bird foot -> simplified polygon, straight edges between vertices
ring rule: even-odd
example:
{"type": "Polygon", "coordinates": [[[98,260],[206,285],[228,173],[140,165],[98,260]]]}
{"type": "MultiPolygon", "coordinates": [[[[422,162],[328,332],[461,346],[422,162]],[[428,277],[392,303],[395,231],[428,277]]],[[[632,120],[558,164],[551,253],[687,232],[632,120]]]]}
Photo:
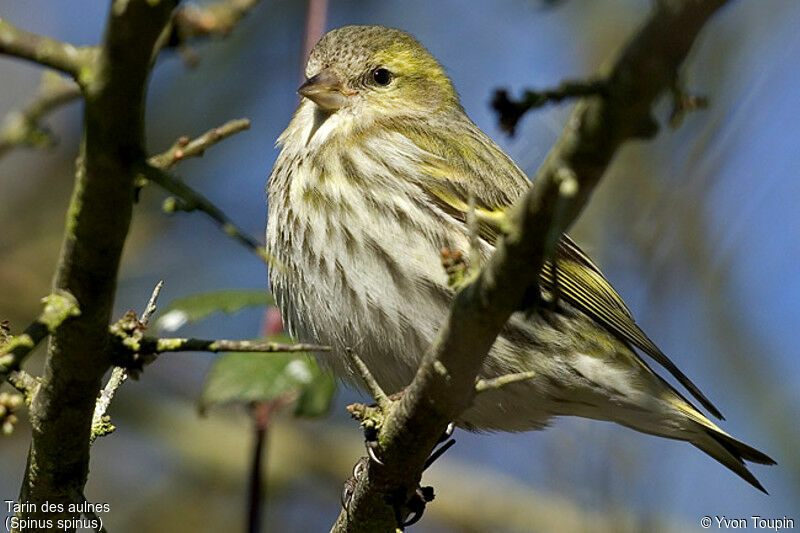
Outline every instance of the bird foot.
{"type": "Polygon", "coordinates": [[[358,483],[363,477],[366,470],[367,464],[369,459],[366,457],[362,457],[355,465],[353,469],[353,475],[345,481],[341,495],[341,503],[343,509],[348,510],[350,502],[352,498],[358,483]]]}
{"type": "Polygon", "coordinates": [[[397,515],[397,520],[399,528],[402,532],[407,527],[413,525],[421,519],[424,513],[427,503],[435,498],[433,487],[429,486],[418,486],[411,497],[404,505],[405,510],[407,511],[405,517],[401,517],[399,507],[395,508],[397,515]]]}
{"type": "Polygon", "coordinates": [[[453,422],[450,422],[441,436],[440,436],[436,446],[426,460],[423,469],[423,471],[429,467],[457,442],[455,440],[452,436],[455,427],[453,422]]]}

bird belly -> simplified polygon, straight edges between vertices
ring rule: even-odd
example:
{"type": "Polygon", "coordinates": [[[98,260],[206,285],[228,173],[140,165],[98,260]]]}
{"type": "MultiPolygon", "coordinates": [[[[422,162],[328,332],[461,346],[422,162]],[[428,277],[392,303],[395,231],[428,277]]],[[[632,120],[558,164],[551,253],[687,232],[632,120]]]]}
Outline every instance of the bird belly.
{"type": "MultiPolygon", "coordinates": [[[[401,180],[367,180],[381,169],[373,161],[350,154],[363,179],[349,175],[343,161],[332,156],[312,161],[308,152],[290,153],[283,151],[270,178],[267,245],[276,263],[270,267],[271,286],[289,332],[304,341],[330,345],[331,352],[315,354],[319,361],[339,377],[361,386],[361,378],[348,357],[348,349],[359,355],[386,393],[396,393],[411,381],[421,359],[447,315],[453,295],[439,257],[442,246],[465,252],[470,248],[466,227],[442,214],[424,211],[431,208],[414,201],[414,188],[401,180]]],[[[531,370],[537,374],[528,380],[479,394],[457,422],[470,429],[518,431],[544,427],[552,416],[575,415],[625,422],[629,419],[626,384],[644,370],[631,365],[630,350],[575,309],[560,303],[557,310],[541,309],[531,317],[515,314],[501,333],[484,364],[480,377],[489,378],[531,370]],[[610,358],[611,366],[606,369],[599,361],[610,358]]]]}

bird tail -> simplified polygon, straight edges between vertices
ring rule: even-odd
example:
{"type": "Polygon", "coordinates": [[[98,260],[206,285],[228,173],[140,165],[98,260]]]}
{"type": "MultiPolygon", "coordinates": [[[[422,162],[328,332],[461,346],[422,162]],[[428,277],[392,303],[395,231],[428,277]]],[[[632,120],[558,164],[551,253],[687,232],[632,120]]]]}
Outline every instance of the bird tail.
{"type": "Polygon", "coordinates": [[[768,495],[768,493],[757,479],[746,467],[744,461],[754,462],[759,464],[772,465],[777,464],[774,460],[762,452],[732,437],[708,421],[708,425],[701,422],[699,430],[690,441],[698,448],[706,453],[728,468],[753,486],[768,495]]]}

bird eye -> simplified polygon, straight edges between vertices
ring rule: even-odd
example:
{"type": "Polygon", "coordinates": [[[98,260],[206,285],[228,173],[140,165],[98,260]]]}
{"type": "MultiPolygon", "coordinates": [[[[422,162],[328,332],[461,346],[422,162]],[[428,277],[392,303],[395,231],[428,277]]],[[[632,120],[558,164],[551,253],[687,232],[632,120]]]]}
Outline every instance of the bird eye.
{"type": "Polygon", "coordinates": [[[377,68],[372,71],[372,77],[375,82],[379,85],[384,86],[388,85],[391,81],[392,75],[390,71],[384,68],[377,68]]]}

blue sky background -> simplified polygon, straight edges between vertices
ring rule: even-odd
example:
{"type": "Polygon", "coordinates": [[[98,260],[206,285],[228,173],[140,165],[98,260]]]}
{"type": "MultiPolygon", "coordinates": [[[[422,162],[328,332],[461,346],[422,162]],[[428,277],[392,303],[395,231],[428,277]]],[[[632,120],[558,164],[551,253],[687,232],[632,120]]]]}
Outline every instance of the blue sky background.
{"type": "MultiPolygon", "coordinates": [[[[762,495],[695,448],[594,421],[563,420],[541,433],[478,435],[458,433],[458,444],[441,462],[491,470],[535,491],[568,499],[580,509],[607,512],[621,509],[640,518],[637,528],[658,516],[693,532],[701,515],[788,517],[800,520],[800,456],[794,446],[800,436],[800,365],[796,340],[800,307],[800,63],[800,4],[791,0],[732,2],[704,31],[685,69],[686,86],[711,98],[710,109],[690,115],[677,131],[665,127],[654,141],[634,143],[623,150],[572,233],[597,260],[647,332],[723,411],[725,430],[775,457],[780,466],[752,468],[772,496],[762,495]]],[[[627,0],[568,0],[547,10],[537,1],[423,1],[331,0],[327,28],[358,23],[391,25],[411,32],[445,65],[471,118],[532,175],[563,127],[570,105],[548,107],[526,116],[515,139],[501,133],[488,103],[495,88],[541,88],[594,73],[623,43],[646,14],[650,2],[627,0]]],[[[175,53],[166,54],[153,73],[147,113],[148,146],[157,153],[181,135],[195,135],[232,118],[250,117],[253,128],[210,150],[203,158],[182,163],[177,173],[213,200],[249,232],[261,238],[266,222],[265,181],[277,153],[272,145],[294,111],[301,59],[304,1],[265,1],[226,39],[196,46],[201,63],[190,70],[175,53]]],[[[160,358],[139,381],[126,384],[111,412],[119,431],[94,446],[88,499],[111,502],[110,531],[133,530],[146,510],[150,521],[180,532],[242,523],[242,490],[235,481],[243,465],[222,460],[233,454],[223,441],[187,442],[155,426],[173,424],[167,414],[176,413],[186,426],[215,427],[216,418],[197,418],[193,409],[212,355],[178,354],[160,358]]],[[[45,154],[20,149],[0,160],[0,314],[22,325],[36,313],[36,300],[46,292],[58,248],[80,126],[80,104],[72,104],[49,121],[62,143],[45,154]]],[[[162,302],[209,289],[266,287],[265,266],[199,214],[162,215],[158,208],[165,194],[150,187],[139,205],[121,273],[116,311],[141,308],[158,278],[166,281],[162,302]]],[[[79,44],[94,44],[101,38],[106,2],[0,1],[0,15],[25,28],[79,44]]],[[[270,504],[270,518],[281,531],[323,530],[337,515],[338,488],[332,483],[321,486],[312,473],[282,480],[270,504]]],[[[0,57],[0,116],[21,105],[36,88],[39,68],[0,57]]],[[[202,337],[245,338],[258,335],[263,313],[255,310],[186,327],[183,333],[202,337]]],[[[15,498],[21,478],[28,435],[24,424],[13,438],[0,441],[0,496],[15,498]]],[[[362,453],[356,428],[342,407],[362,397],[354,391],[341,391],[332,416],[306,431],[354,435],[353,461],[362,453]]],[[[445,519],[425,518],[418,531],[461,531],[445,519]]],[[[249,435],[247,420],[230,410],[220,414],[234,421],[245,443],[249,435]]],[[[665,100],[655,111],[665,125],[670,107],[665,100]]]]}

